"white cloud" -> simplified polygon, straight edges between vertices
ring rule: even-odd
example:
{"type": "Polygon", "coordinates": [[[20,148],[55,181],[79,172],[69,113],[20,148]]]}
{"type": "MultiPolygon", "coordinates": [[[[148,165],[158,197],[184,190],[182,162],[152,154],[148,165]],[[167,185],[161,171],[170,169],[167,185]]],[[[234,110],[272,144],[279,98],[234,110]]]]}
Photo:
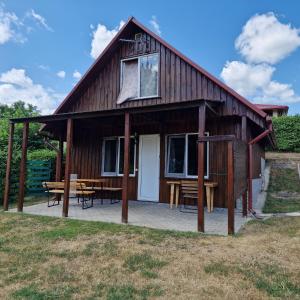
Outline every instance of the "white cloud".
{"type": "Polygon", "coordinates": [[[256,64],[258,65],[249,64],[239,61],[232,61],[226,63],[221,73],[221,77],[225,82],[227,84],[243,96],[251,98],[254,102],[261,103],[276,103],[280,104],[285,103],[294,103],[300,101],[300,97],[296,95],[291,85],[280,83],[272,79],[273,74],[276,70],[275,67],[265,64],[256,64]]]}
{"type": "Polygon", "coordinates": [[[268,14],[256,15],[250,18],[245,25],[241,33],[235,42],[235,46],[245,59],[245,62],[239,61],[234,61],[226,62],[220,75],[223,81],[239,93],[257,103],[284,104],[300,102],[300,96],[296,94],[291,84],[283,83],[274,80],[273,76],[276,70],[274,65],[286,57],[298,47],[300,46],[300,30],[294,28],[289,24],[281,24],[273,13],[266,13],[268,14]]]}
{"type": "Polygon", "coordinates": [[[63,79],[64,77],[65,79],[66,73],[66,72],[62,70],[60,72],[59,70],[56,74],[58,77],[63,79]]]}
{"type": "Polygon", "coordinates": [[[26,13],[27,18],[28,17],[31,18],[40,26],[44,28],[49,31],[53,32],[53,30],[47,23],[45,18],[39,14],[37,13],[32,9],[26,13]]]}
{"type": "Polygon", "coordinates": [[[156,16],[154,14],[149,22],[153,28],[156,34],[157,33],[159,35],[163,34],[162,33],[160,29],[160,25],[159,24],[156,16]]]}
{"type": "Polygon", "coordinates": [[[265,87],[271,80],[272,75],[276,68],[270,66],[266,64],[255,65],[251,65],[238,61],[226,62],[221,73],[221,77],[229,86],[233,88],[239,93],[246,97],[254,96],[257,90],[257,89],[265,87]]]}
{"type": "Polygon", "coordinates": [[[82,76],[82,75],[79,71],[75,70],[73,73],[73,78],[77,79],[77,80],[81,78],[82,76]]]}
{"type": "Polygon", "coordinates": [[[30,77],[26,75],[26,71],[23,69],[17,69],[13,68],[5,73],[0,74],[0,103],[11,104],[17,101],[21,100],[26,103],[31,104],[38,107],[39,110],[44,114],[48,114],[52,113],[57,106],[59,102],[63,99],[64,95],[57,93],[51,89],[43,87],[41,84],[35,84],[30,77]]]}
{"type": "Polygon", "coordinates": [[[275,64],[286,57],[298,47],[300,46],[300,30],[291,26],[291,24],[286,24],[280,23],[275,14],[271,12],[265,14],[255,15],[249,19],[243,28],[242,32],[235,41],[235,47],[249,63],[261,63],[263,62],[271,64],[275,64]]]}
{"type": "Polygon", "coordinates": [[[15,32],[15,28],[22,25],[22,23],[19,19],[14,13],[7,12],[0,6],[0,45],[5,43],[11,40],[14,40],[19,42],[23,42],[26,40],[23,38],[21,38],[21,36],[15,32]]]}
{"type": "MultiPolygon", "coordinates": [[[[119,26],[110,30],[104,25],[102,24],[98,24],[96,30],[93,31],[92,36],[91,49],[90,54],[92,58],[96,59],[109,43],[125,23],[123,20],[121,20],[119,26]]],[[[90,28],[92,29],[95,27],[92,25],[90,25],[90,28]]]]}

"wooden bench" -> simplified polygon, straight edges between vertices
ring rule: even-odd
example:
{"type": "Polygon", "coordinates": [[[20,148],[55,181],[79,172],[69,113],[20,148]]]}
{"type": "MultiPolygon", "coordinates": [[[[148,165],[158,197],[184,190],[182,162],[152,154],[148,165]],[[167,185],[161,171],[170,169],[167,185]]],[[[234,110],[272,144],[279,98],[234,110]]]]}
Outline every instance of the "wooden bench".
{"type": "MultiPolygon", "coordinates": [[[[93,203],[95,192],[96,191],[90,190],[89,191],[84,183],[70,182],[70,195],[74,194],[77,198],[78,200],[78,204],[81,200],[82,205],[82,209],[85,209],[93,206],[93,203]],[[87,201],[91,201],[91,205],[87,205],[87,201]]],[[[62,182],[43,182],[43,186],[48,194],[48,207],[59,205],[59,200],[56,199],[58,198],[52,199],[53,202],[50,206],[50,195],[53,194],[57,194],[61,195],[64,194],[64,183],[62,182]]]]}
{"type": "MultiPolygon", "coordinates": [[[[95,193],[108,192],[109,192],[110,196],[109,198],[112,205],[113,204],[118,203],[121,201],[117,199],[114,199],[113,194],[116,193],[121,192],[122,190],[122,188],[118,187],[101,187],[93,186],[91,187],[86,187],[86,191],[87,190],[95,191],[95,193]]],[[[103,204],[103,197],[104,196],[100,195],[101,204],[103,204]]]]}

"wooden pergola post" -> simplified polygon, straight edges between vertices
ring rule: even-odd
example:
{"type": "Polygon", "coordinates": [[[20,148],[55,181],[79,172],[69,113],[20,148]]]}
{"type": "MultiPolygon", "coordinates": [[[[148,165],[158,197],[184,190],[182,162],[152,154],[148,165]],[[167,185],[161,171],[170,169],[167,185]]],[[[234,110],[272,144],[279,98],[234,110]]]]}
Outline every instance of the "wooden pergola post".
{"type": "Polygon", "coordinates": [[[122,222],[124,223],[128,223],[128,184],[129,178],[130,158],[130,115],[127,111],[125,114],[125,118],[124,141],[124,167],[123,171],[122,194],[122,222]]]}
{"type": "Polygon", "coordinates": [[[14,126],[14,123],[10,123],[9,128],[8,148],[7,157],[6,173],[5,182],[5,189],[4,194],[3,207],[6,212],[8,209],[9,202],[10,186],[10,182],[11,166],[13,147],[14,126]]]}
{"type": "Polygon", "coordinates": [[[66,144],[67,142],[66,149],[66,155],[65,170],[64,187],[63,208],[62,216],[64,217],[68,217],[69,202],[70,182],[70,177],[72,165],[72,154],[73,134],[73,119],[69,118],[67,121],[67,125],[66,144]]]}
{"type": "MultiPolygon", "coordinates": [[[[197,227],[199,232],[204,232],[204,157],[204,152],[205,142],[203,141],[198,141],[198,225],[197,227]]],[[[205,133],[206,111],[206,107],[205,102],[204,102],[200,104],[198,111],[198,139],[204,137],[205,133]]]]}
{"type": "Polygon", "coordinates": [[[233,151],[233,141],[228,141],[227,152],[227,197],[228,217],[228,234],[234,234],[234,212],[235,208],[234,197],[234,172],[233,151]]]}
{"type": "Polygon", "coordinates": [[[19,185],[18,205],[17,209],[19,213],[23,211],[24,198],[25,194],[26,170],[26,167],[27,151],[28,138],[29,128],[29,123],[24,121],[23,126],[23,131],[22,146],[22,150],[20,166],[19,185]]]}
{"type": "MultiPolygon", "coordinates": [[[[59,138],[59,140],[58,149],[56,157],[56,169],[55,180],[56,182],[60,182],[62,179],[62,170],[63,152],[63,139],[61,135],[59,138]]],[[[59,201],[61,200],[61,194],[56,194],[56,200],[59,201]]]]}
{"type": "MultiPolygon", "coordinates": [[[[247,118],[244,114],[242,117],[242,127],[241,138],[243,142],[247,143],[247,118]]],[[[242,195],[242,208],[243,216],[246,217],[247,215],[247,189],[242,195]]],[[[247,186],[248,184],[248,179],[247,181],[247,186]]],[[[247,167],[248,169],[248,165],[247,163],[247,167]]],[[[248,158],[248,155],[247,156],[248,158]]],[[[248,175],[248,172],[247,173],[248,175]]]]}
{"type": "Polygon", "coordinates": [[[58,182],[62,180],[62,170],[63,152],[63,139],[61,136],[59,139],[58,152],[57,150],[56,161],[56,171],[55,178],[56,182],[58,182]]]}

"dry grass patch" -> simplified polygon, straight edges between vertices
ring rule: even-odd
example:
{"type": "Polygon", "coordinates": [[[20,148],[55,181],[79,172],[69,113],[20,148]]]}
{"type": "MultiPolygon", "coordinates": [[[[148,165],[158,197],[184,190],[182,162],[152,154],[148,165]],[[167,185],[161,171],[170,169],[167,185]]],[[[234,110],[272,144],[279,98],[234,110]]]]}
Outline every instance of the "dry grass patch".
{"type": "Polygon", "coordinates": [[[169,299],[211,299],[222,298],[239,299],[243,298],[258,299],[266,299],[274,297],[295,299],[300,298],[300,275],[299,271],[300,259],[300,218],[274,218],[261,222],[250,222],[241,233],[233,237],[208,236],[191,233],[171,232],[96,222],[90,222],[31,216],[23,214],[0,213],[0,299],[154,299],[158,298],[169,299]]]}

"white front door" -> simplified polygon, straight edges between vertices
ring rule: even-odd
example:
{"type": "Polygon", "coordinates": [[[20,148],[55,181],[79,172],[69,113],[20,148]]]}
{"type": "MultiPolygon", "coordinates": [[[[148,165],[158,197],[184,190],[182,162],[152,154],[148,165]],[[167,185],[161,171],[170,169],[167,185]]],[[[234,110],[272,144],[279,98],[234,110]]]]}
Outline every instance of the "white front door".
{"type": "Polygon", "coordinates": [[[159,202],[159,182],[160,160],[160,135],[141,135],[139,141],[139,166],[138,175],[138,200],[148,201],[152,201],[159,202]]]}

